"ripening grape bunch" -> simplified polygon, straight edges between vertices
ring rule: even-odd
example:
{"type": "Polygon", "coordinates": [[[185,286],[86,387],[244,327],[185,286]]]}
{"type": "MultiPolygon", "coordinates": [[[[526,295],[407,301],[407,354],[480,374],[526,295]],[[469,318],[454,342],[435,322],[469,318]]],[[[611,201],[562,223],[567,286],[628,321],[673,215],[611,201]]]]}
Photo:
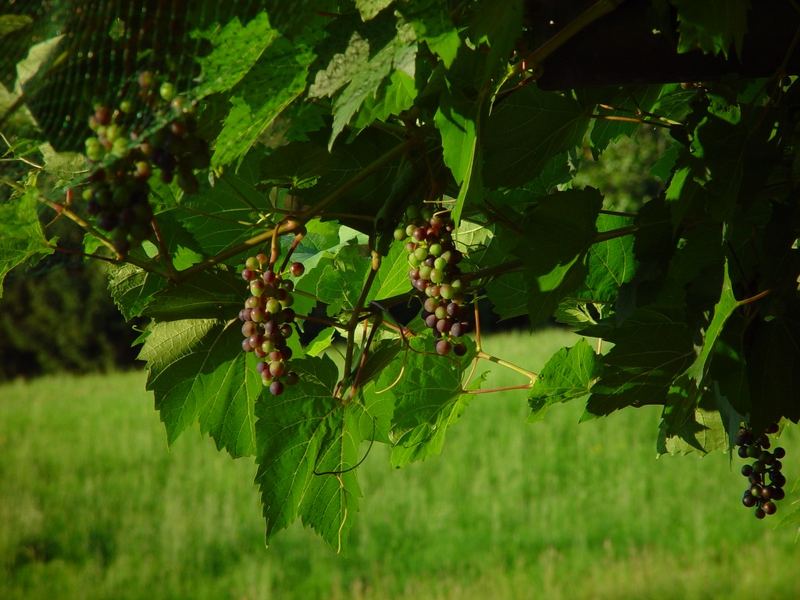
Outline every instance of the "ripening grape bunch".
{"type": "MultiPolygon", "coordinates": [[[[243,322],[242,329],[243,336],[242,349],[246,352],[253,352],[258,359],[257,368],[263,383],[276,396],[283,393],[285,385],[295,385],[298,381],[298,374],[288,369],[288,362],[292,356],[292,350],[288,347],[287,340],[294,333],[295,312],[292,308],[294,283],[275,272],[266,255],[259,254],[247,259],[241,274],[243,279],[247,282],[250,295],[246,300],[244,308],[239,312],[239,319],[243,322]]],[[[301,276],[305,270],[301,262],[291,263],[289,274],[295,277],[301,276]]]]}
{"type": "Polygon", "coordinates": [[[432,207],[427,206],[421,209],[412,205],[406,211],[404,224],[394,230],[394,238],[399,242],[405,242],[405,248],[408,253],[409,279],[414,288],[425,295],[422,316],[427,326],[432,329],[437,337],[436,350],[439,355],[446,355],[453,351],[458,357],[466,354],[466,347],[460,338],[472,330],[471,313],[465,297],[465,286],[462,281],[462,273],[459,266],[464,256],[457,249],[453,239],[455,224],[448,210],[435,211],[432,207]]]}
{"type": "Polygon", "coordinates": [[[206,142],[196,134],[195,105],[176,95],[173,83],[163,81],[156,91],[156,78],[148,71],[138,77],[138,94],[134,100],[125,100],[115,109],[99,104],[89,119],[89,126],[95,134],[85,140],[86,155],[91,162],[98,165],[82,194],[88,213],[95,218],[99,227],[112,233],[111,238],[117,252],[124,255],[134,246],[150,236],[151,207],[149,203],[149,180],[155,169],[159,170],[162,181],[171,182],[177,173],[177,182],[185,193],[194,193],[199,187],[193,170],[208,167],[210,160],[209,149],[206,142]],[[154,123],[163,125],[153,128],[154,123]]]}
{"type": "Polygon", "coordinates": [[[743,427],[738,431],[736,441],[738,448],[738,455],[742,458],[748,458],[755,459],[752,464],[745,464],[741,470],[742,475],[748,478],[749,486],[744,492],[742,499],[744,506],[750,508],[755,507],[755,517],[762,520],[766,515],[772,515],[778,510],[775,502],[785,498],[784,488],[786,479],[782,472],[782,464],[781,460],[785,455],[785,450],[780,447],[775,448],[773,452],[768,451],[771,445],[767,434],[775,434],[778,430],[778,424],[771,424],[763,435],[755,436],[749,428],[743,427]]]}

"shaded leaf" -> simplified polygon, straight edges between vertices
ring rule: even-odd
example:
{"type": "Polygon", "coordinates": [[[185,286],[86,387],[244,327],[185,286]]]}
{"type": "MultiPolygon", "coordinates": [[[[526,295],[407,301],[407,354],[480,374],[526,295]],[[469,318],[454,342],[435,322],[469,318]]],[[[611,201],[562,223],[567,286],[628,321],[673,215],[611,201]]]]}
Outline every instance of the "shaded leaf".
{"type": "Polygon", "coordinates": [[[252,455],[255,449],[254,401],[262,392],[261,378],[256,371],[254,354],[242,352],[240,324],[238,320],[224,321],[213,319],[186,319],[152,324],[138,358],[147,361],[147,389],[154,391],[156,407],[166,428],[169,443],[173,443],[180,433],[195,422],[199,422],[201,430],[211,435],[219,449],[225,448],[233,457],[252,455]]]}

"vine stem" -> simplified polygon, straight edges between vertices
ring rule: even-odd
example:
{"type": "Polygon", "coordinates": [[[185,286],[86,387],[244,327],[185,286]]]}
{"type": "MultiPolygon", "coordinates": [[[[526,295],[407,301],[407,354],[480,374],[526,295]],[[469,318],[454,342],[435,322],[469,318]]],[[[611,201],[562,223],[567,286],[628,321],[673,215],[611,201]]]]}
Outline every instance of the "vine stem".
{"type": "Polygon", "coordinates": [[[91,253],[86,253],[82,251],[70,248],[66,248],[51,244],[46,245],[57,252],[73,255],[104,261],[115,265],[119,264],[119,260],[113,258],[91,253]]]}
{"type": "Polygon", "coordinates": [[[742,306],[747,305],[757,301],[765,297],[771,293],[772,289],[767,289],[748,298],[742,299],[744,300],[737,301],[736,306],[742,306]]]}
{"type": "Polygon", "coordinates": [[[476,353],[477,358],[489,361],[514,371],[526,377],[530,380],[531,386],[538,379],[539,375],[535,372],[529,371],[510,362],[485,352],[481,350],[476,353]]]}
{"type": "Polygon", "coordinates": [[[114,253],[118,260],[122,260],[123,256],[119,254],[111,241],[85,220],[66,206],[56,202],[40,197],[40,201],[47,205],[57,213],[65,216],[74,222],[83,229],[98,239],[104,245],[114,253]]]}
{"type": "Polygon", "coordinates": [[[598,104],[599,108],[606,110],[644,116],[653,118],[670,125],[677,126],[684,126],[684,124],[678,121],[672,120],[666,117],[650,112],[639,109],[633,110],[614,106],[606,104],[598,104]]]}
{"type": "Polygon", "coordinates": [[[589,116],[594,119],[610,121],[615,121],[654,126],[671,129],[672,128],[677,126],[675,125],[658,121],[644,119],[636,117],[631,117],[619,115],[609,115],[593,114],[589,116]]]}
{"type": "Polygon", "coordinates": [[[166,270],[167,276],[170,281],[174,281],[176,277],[177,272],[159,226],[154,215],[151,221],[151,226],[155,235],[159,248],[161,258],[166,270]]]}
{"type": "MultiPolygon", "coordinates": [[[[355,341],[355,331],[369,291],[377,275],[378,271],[374,263],[365,282],[347,325],[348,336],[347,337],[347,345],[344,366],[344,371],[345,377],[349,377],[352,368],[352,364],[355,341]]],[[[376,266],[380,267],[380,263],[376,266]]]]}
{"type": "Polygon", "coordinates": [[[309,315],[295,314],[296,318],[305,321],[309,322],[316,323],[340,329],[346,330],[346,325],[338,322],[331,319],[309,315]]]}
{"type": "Polygon", "coordinates": [[[492,393],[515,390],[528,389],[532,388],[533,382],[527,384],[523,384],[512,386],[507,386],[495,388],[486,389],[468,390],[462,390],[461,394],[462,393],[469,394],[483,394],[492,393]]]}
{"type": "Polygon", "coordinates": [[[221,252],[185,270],[179,272],[176,279],[178,282],[183,281],[194,275],[220,263],[230,258],[262,244],[272,239],[275,229],[280,234],[297,232],[302,226],[299,222],[293,219],[289,219],[274,228],[262,232],[235,246],[221,252]]]}

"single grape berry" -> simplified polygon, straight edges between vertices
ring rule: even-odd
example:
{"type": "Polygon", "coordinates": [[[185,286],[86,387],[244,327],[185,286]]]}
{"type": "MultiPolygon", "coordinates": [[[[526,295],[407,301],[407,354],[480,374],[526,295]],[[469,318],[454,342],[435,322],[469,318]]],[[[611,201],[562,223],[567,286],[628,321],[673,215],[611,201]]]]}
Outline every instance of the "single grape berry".
{"type": "Polygon", "coordinates": [[[443,356],[448,354],[452,347],[450,343],[446,340],[442,339],[437,342],[436,347],[436,351],[438,354],[443,356]]]}
{"type": "Polygon", "coordinates": [[[305,269],[303,264],[299,262],[292,263],[290,270],[293,277],[299,277],[303,274],[305,269]]]}
{"type": "Polygon", "coordinates": [[[273,381],[270,385],[269,389],[271,394],[275,396],[278,396],[282,394],[284,390],[283,384],[279,381],[273,381]]]}

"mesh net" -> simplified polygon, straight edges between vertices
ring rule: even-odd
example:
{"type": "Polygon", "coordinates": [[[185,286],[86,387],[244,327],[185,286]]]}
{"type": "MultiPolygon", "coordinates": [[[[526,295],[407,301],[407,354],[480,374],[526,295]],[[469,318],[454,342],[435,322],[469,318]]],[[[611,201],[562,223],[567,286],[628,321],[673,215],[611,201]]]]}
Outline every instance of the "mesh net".
{"type": "Polygon", "coordinates": [[[233,18],[250,18],[264,3],[253,0],[199,1],[181,0],[1,0],[0,5],[0,82],[5,88],[6,96],[13,91],[18,95],[10,106],[0,107],[0,121],[24,102],[44,134],[57,150],[79,150],[89,131],[86,123],[95,103],[117,106],[122,99],[133,94],[138,72],[149,70],[172,81],[179,92],[191,88],[199,73],[196,58],[210,51],[210,43],[199,33],[233,18]],[[25,64],[41,64],[33,77],[27,77],[25,64]]]}

